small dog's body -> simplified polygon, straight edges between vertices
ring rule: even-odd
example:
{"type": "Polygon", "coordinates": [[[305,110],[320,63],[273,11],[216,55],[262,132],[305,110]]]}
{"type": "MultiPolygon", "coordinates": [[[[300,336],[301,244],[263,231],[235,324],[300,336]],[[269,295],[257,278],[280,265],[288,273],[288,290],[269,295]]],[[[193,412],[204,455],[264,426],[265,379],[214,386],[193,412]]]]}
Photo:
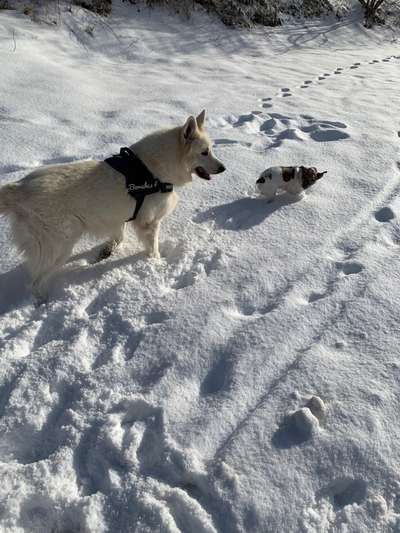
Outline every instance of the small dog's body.
{"type": "MultiPolygon", "coordinates": [[[[92,160],[40,168],[18,182],[0,188],[0,213],[10,216],[14,241],[25,257],[32,279],[32,290],[39,299],[45,298],[48,282],[52,275],[63,266],[71,254],[75,244],[84,233],[108,239],[98,259],[107,258],[123,240],[125,222],[130,219],[135,209],[136,201],[127,191],[124,176],[105,162],[92,160]]],[[[184,126],[156,132],[147,136],[132,146],[132,150],[159,180],[179,187],[192,181],[192,173],[208,181],[211,175],[223,172],[225,168],[212,152],[210,140],[204,130],[205,110],[197,118],[189,117],[184,126]]],[[[178,199],[175,191],[165,193],[160,192],[147,196],[136,218],[132,223],[149,256],[159,257],[158,237],[161,219],[174,210],[178,199]]]]}
{"type": "Polygon", "coordinates": [[[272,201],[277,193],[278,189],[282,189],[294,195],[299,196],[303,194],[303,191],[312,185],[324,175],[327,171],[319,173],[315,167],[308,168],[303,166],[297,167],[274,166],[263,171],[256,183],[259,191],[266,197],[268,201],[272,201]]]}

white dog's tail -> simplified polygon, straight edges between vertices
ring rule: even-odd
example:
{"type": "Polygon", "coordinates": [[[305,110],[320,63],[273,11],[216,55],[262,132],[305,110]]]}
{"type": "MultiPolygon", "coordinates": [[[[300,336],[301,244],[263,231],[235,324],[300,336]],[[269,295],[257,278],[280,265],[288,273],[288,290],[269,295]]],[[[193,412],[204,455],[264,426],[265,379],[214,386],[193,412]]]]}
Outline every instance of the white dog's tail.
{"type": "Polygon", "coordinates": [[[17,196],[18,196],[17,192],[18,186],[15,184],[10,184],[0,188],[0,215],[5,214],[13,210],[16,204],[17,196]]]}

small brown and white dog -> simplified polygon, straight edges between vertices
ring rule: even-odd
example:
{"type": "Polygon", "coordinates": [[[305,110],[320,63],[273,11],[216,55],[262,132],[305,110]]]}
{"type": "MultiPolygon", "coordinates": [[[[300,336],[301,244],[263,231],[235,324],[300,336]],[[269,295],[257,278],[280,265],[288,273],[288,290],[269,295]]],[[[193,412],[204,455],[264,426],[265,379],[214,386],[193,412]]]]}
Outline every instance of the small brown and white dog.
{"type": "Polygon", "coordinates": [[[315,167],[274,166],[263,171],[256,183],[260,193],[266,197],[268,201],[272,201],[277,193],[278,189],[282,189],[294,195],[299,196],[303,196],[303,191],[312,185],[324,175],[328,171],[318,172],[315,167]]]}

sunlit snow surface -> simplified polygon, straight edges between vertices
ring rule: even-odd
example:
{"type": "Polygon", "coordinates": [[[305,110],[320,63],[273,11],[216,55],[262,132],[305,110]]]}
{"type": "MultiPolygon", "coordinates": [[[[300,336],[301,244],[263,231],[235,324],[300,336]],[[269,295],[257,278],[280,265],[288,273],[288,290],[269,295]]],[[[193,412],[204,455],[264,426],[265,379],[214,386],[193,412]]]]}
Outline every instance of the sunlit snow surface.
{"type": "Polygon", "coordinates": [[[0,171],[2,183],[17,180],[39,165],[89,158],[103,158],[157,128],[184,123],[187,116],[208,109],[207,123],[217,154],[229,170],[208,183],[198,179],[181,191],[178,207],[161,228],[161,261],[146,261],[132,232],[115,257],[94,265],[99,242],[82,241],[70,263],[56,279],[47,306],[35,307],[25,286],[27,281],[3,218],[0,223],[0,533],[107,532],[258,533],[395,532],[400,530],[399,318],[400,314],[400,121],[400,47],[395,34],[386,29],[367,31],[355,20],[331,20],[248,31],[230,30],[199,12],[189,21],[158,11],[140,11],[119,3],[105,22],[80,9],[58,13],[58,24],[35,23],[14,11],[0,11],[0,171]],[[277,165],[313,165],[329,173],[298,203],[283,193],[270,205],[255,195],[254,182],[265,167],[277,165]],[[305,406],[312,394],[321,397],[327,409],[318,430],[308,437],[293,425],[290,413],[305,406]]]}

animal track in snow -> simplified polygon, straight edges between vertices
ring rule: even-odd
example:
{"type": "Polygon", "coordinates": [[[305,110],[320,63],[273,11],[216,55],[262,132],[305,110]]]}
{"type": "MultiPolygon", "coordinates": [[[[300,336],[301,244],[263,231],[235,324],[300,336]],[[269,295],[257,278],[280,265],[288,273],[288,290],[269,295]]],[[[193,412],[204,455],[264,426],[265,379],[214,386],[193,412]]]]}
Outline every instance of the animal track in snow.
{"type": "Polygon", "coordinates": [[[365,267],[360,263],[350,260],[353,254],[348,250],[342,261],[338,261],[334,264],[335,268],[331,276],[331,279],[327,281],[325,289],[314,290],[304,297],[304,303],[309,304],[314,304],[334,294],[335,291],[339,282],[342,277],[360,273],[365,267]]]}
{"type": "Polygon", "coordinates": [[[227,308],[225,311],[226,315],[234,319],[246,321],[255,320],[259,319],[263,317],[269,313],[273,311],[279,306],[279,302],[274,302],[267,305],[259,307],[253,306],[254,305],[243,306],[236,308],[227,308]]]}
{"type": "Polygon", "coordinates": [[[154,311],[144,316],[144,320],[147,325],[161,324],[162,323],[170,318],[169,314],[163,311],[154,311]]]}
{"type": "Polygon", "coordinates": [[[7,406],[9,400],[14,390],[17,386],[19,380],[24,372],[26,367],[25,365],[21,365],[15,374],[9,379],[4,382],[0,388],[0,419],[4,416],[7,406]]]}
{"type": "Polygon", "coordinates": [[[280,96],[284,97],[288,97],[292,96],[291,91],[290,93],[290,88],[283,88],[282,87],[280,96]]]}
{"type": "MultiPolygon", "coordinates": [[[[28,425],[30,436],[30,440],[22,439],[14,439],[13,444],[10,450],[10,455],[13,460],[21,464],[26,465],[46,459],[64,445],[69,438],[72,427],[70,423],[70,416],[69,411],[74,402],[79,399],[80,393],[78,385],[62,384],[58,384],[57,399],[48,412],[40,428],[33,428],[28,425]]],[[[19,377],[19,375],[14,377],[15,384],[19,377]]],[[[14,432],[11,428],[10,435],[14,432]]]]}
{"type": "Polygon", "coordinates": [[[224,311],[227,316],[235,320],[250,321],[260,319],[273,312],[283,304],[293,288],[292,281],[285,283],[285,284],[266,296],[266,304],[254,305],[254,302],[250,303],[246,302],[238,302],[237,306],[233,307],[227,307],[224,311]]]}
{"type": "Polygon", "coordinates": [[[284,140],[297,140],[301,141],[306,140],[309,136],[313,141],[322,142],[339,141],[350,137],[350,135],[343,130],[347,128],[347,125],[341,122],[316,119],[308,115],[300,115],[301,121],[296,118],[276,113],[269,113],[269,118],[260,125],[260,132],[272,139],[271,148],[275,148],[281,145],[284,140]]]}
{"type": "Polygon", "coordinates": [[[110,362],[113,357],[114,351],[122,348],[126,362],[131,360],[134,356],[140,345],[143,339],[143,325],[138,323],[135,327],[130,321],[120,316],[119,312],[113,310],[108,312],[104,315],[102,332],[100,337],[99,348],[92,366],[93,371],[110,362]]]}
{"type": "Polygon", "coordinates": [[[111,474],[121,476],[128,465],[133,470],[144,472],[156,463],[160,458],[164,438],[163,433],[164,429],[161,409],[153,407],[140,398],[136,400],[123,402],[113,408],[104,421],[99,420],[95,422],[84,432],[76,449],[74,462],[78,483],[85,495],[91,495],[98,491],[107,493],[112,489],[113,483],[111,474]]]}
{"type": "Polygon", "coordinates": [[[197,251],[191,260],[187,255],[174,267],[172,274],[172,282],[170,285],[172,289],[179,290],[190,286],[196,283],[196,280],[209,276],[213,270],[218,270],[221,264],[222,254],[221,250],[217,249],[216,251],[209,253],[211,252],[197,251]]]}
{"type": "Polygon", "coordinates": [[[263,109],[264,108],[271,108],[272,106],[272,102],[271,104],[272,98],[270,97],[266,97],[261,99],[263,109]]]}
{"type": "MultiPolygon", "coordinates": [[[[212,124],[216,127],[224,129],[239,129],[249,134],[256,134],[259,130],[260,125],[263,119],[261,111],[252,111],[252,112],[238,116],[234,115],[229,115],[212,120],[212,124]]],[[[253,144],[224,137],[213,141],[217,144],[240,144],[249,147],[253,144]]]]}
{"type": "Polygon", "coordinates": [[[349,275],[356,274],[360,273],[364,268],[362,264],[355,262],[349,261],[347,262],[341,262],[337,263],[337,267],[340,273],[341,272],[347,276],[349,275]]]}
{"type": "MultiPolygon", "coordinates": [[[[87,428],[75,450],[74,463],[77,481],[83,494],[89,496],[97,492],[105,494],[118,493],[125,478],[129,478],[129,486],[133,481],[135,488],[132,504],[136,508],[145,510],[151,500],[152,514],[160,515],[155,518],[163,530],[171,530],[167,524],[177,523],[181,531],[195,531],[201,533],[216,533],[212,517],[204,506],[194,494],[195,490],[189,492],[186,487],[200,488],[207,481],[203,468],[197,465],[197,458],[192,456],[190,451],[182,451],[173,444],[166,433],[163,410],[150,404],[141,397],[135,399],[123,400],[112,408],[103,419],[95,421],[87,428]]],[[[213,489],[207,487],[206,493],[213,489]]]]}
{"type": "Polygon", "coordinates": [[[333,505],[334,509],[339,510],[349,505],[360,504],[367,498],[367,483],[362,479],[342,478],[336,480],[320,492],[320,497],[328,498],[333,505]]]}
{"type": "Polygon", "coordinates": [[[387,222],[395,218],[395,214],[391,208],[389,207],[383,207],[375,212],[374,216],[377,221],[382,223],[387,222]]]}
{"type": "Polygon", "coordinates": [[[313,304],[330,296],[334,293],[338,280],[337,273],[335,273],[334,277],[326,283],[325,289],[313,291],[305,299],[307,304],[313,304]]]}
{"type": "Polygon", "coordinates": [[[253,146],[251,142],[245,142],[227,138],[220,138],[214,140],[214,145],[220,145],[224,146],[229,145],[239,145],[244,147],[249,148],[253,146]]]}
{"type": "Polygon", "coordinates": [[[203,380],[200,387],[200,391],[203,396],[216,394],[228,389],[231,381],[234,368],[234,360],[232,352],[228,349],[222,350],[216,353],[214,361],[203,380]]]}
{"type": "Polygon", "coordinates": [[[253,113],[249,113],[249,114],[240,115],[237,120],[237,121],[232,124],[232,125],[234,128],[239,127],[248,122],[252,122],[254,119],[254,115],[253,113]]]}
{"type": "Polygon", "coordinates": [[[311,292],[308,298],[308,302],[311,303],[313,303],[324,298],[326,295],[326,293],[318,292],[311,292]]]}
{"type": "Polygon", "coordinates": [[[316,493],[314,505],[304,510],[302,524],[305,531],[326,531],[325,524],[329,524],[329,531],[344,531],[343,527],[349,527],[352,531],[351,510],[346,508],[356,504],[357,512],[362,512],[370,516],[376,527],[376,531],[383,531],[377,521],[380,515],[385,515],[387,511],[386,501],[377,495],[372,495],[368,498],[368,486],[365,480],[361,478],[342,477],[337,479],[326,487],[316,493]],[[360,510],[360,506],[364,506],[364,509],[360,510]]]}
{"type": "MultiPolygon", "coordinates": [[[[263,121],[263,117],[260,112],[252,111],[254,112],[237,116],[231,115],[213,120],[215,126],[245,129],[248,133],[252,134],[263,133],[267,136],[273,138],[273,141],[269,148],[277,148],[284,140],[306,140],[302,134],[306,133],[312,140],[319,142],[326,142],[343,140],[349,137],[348,133],[342,130],[348,127],[340,122],[318,121],[312,118],[310,123],[296,127],[286,128],[282,131],[276,132],[280,124],[276,125],[269,119],[263,121]]],[[[317,76],[316,80],[321,83],[325,81],[329,76],[343,74],[348,69],[355,69],[361,66],[361,62],[356,62],[348,67],[337,67],[332,73],[326,72],[317,76]]],[[[246,147],[255,149],[257,143],[245,143],[227,138],[216,139],[215,144],[239,144],[246,147]]],[[[260,98],[262,108],[267,109],[273,107],[273,97],[260,98]]],[[[278,96],[283,97],[293,96],[292,90],[288,87],[284,87],[279,90],[278,96]]],[[[313,83],[313,79],[305,79],[300,86],[301,89],[311,88],[313,83]]],[[[384,60],[373,60],[372,63],[377,63],[384,60]]],[[[392,58],[384,58],[388,61],[392,58]]],[[[274,118],[271,112],[270,117],[274,118]]],[[[256,147],[260,148],[259,143],[256,147]]]]}
{"type": "Polygon", "coordinates": [[[215,145],[222,145],[233,144],[237,144],[240,142],[238,141],[226,138],[221,138],[219,139],[215,139],[214,142],[215,145]]]}
{"type": "Polygon", "coordinates": [[[302,116],[308,123],[300,128],[302,132],[308,133],[312,139],[318,142],[336,141],[345,139],[351,137],[342,130],[347,129],[347,125],[341,122],[322,120],[318,120],[311,117],[302,116]]]}
{"type": "MultiPolygon", "coordinates": [[[[318,75],[316,79],[321,83],[326,80],[329,76],[333,75],[337,75],[344,74],[346,69],[352,70],[360,68],[362,62],[355,62],[349,67],[338,67],[331,73],[326,72],[318,75]]],[[[301,89],[305,89],[310,87],[313,82],[312,80],[304,80],[300,86],[301,89]]],[[[374,63],[378,63],[382,61],[385,62],[391,61],[389,60],[395,56],[391,56],[390,58],[386,58],[381,60],[374,60],[370,62],[370,64],[374,63]]]]}

